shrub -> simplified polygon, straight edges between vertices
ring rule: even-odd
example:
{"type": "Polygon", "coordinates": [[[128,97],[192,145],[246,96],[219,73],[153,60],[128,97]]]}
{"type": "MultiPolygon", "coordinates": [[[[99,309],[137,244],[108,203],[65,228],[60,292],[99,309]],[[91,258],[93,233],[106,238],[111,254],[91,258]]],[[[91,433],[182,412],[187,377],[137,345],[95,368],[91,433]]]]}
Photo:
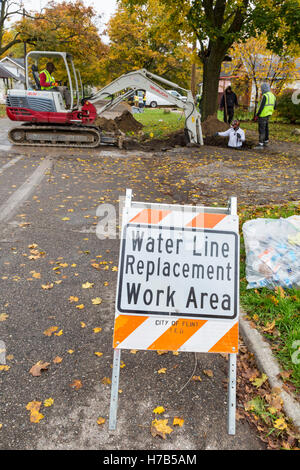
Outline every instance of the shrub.
{"type": "MultiPolygon", "coordinates": [[[[296,121],[300,121],[300,104],[293,103],[292,96],[295,90],[285,89],[277,98],[277,104],[276,109],[278,115],[287,119],[292,123],[296,123],[296,121]]],[[[299,93],[300,95],[300,90],[299,93]]],[[[299,94],[298,97],[299,99],[299,94]]]]}

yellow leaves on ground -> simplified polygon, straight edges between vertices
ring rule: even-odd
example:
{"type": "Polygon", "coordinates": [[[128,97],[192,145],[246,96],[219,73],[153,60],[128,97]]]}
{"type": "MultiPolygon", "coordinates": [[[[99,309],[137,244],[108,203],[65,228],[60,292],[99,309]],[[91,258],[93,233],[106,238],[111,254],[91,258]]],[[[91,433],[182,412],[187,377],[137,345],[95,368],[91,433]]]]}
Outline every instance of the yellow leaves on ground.
{"type": "Polygon", "coordinates": [[[102,303],[102,299],[99,297],[95,297],[97,298],[92,299],[92,304],[95,305],[100,305],[102,303]]]}
{"type": "Polygon", "coordinates": [[[213,377],[213,372],[212,371],[208,369],[209,370],[203,370],[203,373],[209,377],[213,377]]]}
{"type": "Polygon", "coordinates": [[[158,420],[156,419],[152,421],[151,428],[151,433],[153,437],[159,436],[160,437],[164,439],[166,439],[166,435],[171,433],[174,430],[169,426],[168,425],[168,419],[162,420],[158,420]]]}
{"type": "Polygon", "coordinates": [[[103,354],[104,353],[98,352],[94,352],[95,355],[99,357],[101,357],[103,354]]]}
{"type": "Polygon", "coordinates": [[[57,364],[61,363],[63,359],[61,357],[57,356],[53,359],[53,363],[57,364]]]}
{"type": "Polygon", "coordinates": [[[53,327],[50,327],[46,330],[45,330],[43,334],[49,337],[54,333],[55,336],[61,336],[63,334],[63,330],[62,329],[57,332],[58,329],[60,329],[56,326],[51,326],[53,327]]]}
{"type": "Polygon", "coordinates": [[[71,296],[69,298],[70,303],[71,302],[78,302],[79,299],[77,298],[79,297],[71,296]]]}
{"type": "Polygon", "coordinates": [[[264,382],[268,379],[267,375],[263,373],[261,377],[260,378],[256,378],[252,380],[252,382],[257,388],[261,387],[264,382]]]}
{"type": "Polygon", "coordinates": [[[26,409],[30,411],[30,422],[35,423],[39,423],[40,420],[44,418],[44,415],[39,412],[40,408],[42,403],[37,401],[31,401],[33,402],[29,402],[26,406],[26,409]]]}
{"type": "Polygon", "coordinates": [[[9,315],[5,313],[1,313],[0,316],[0,322],[2,322],[6,320],[8,320],[6,319],[10,316],[9,315]]]}
{"type": "Polygon", "coordinates": [[[53,398],[49,398],[45,400],[44,403],[44,407],[48,407],[52,406],[54,402],[53,398]]]}
{"type": "Polygon", "coordinates": [[[84,304],[80,304],[75,307],[78,309],[84,309],[84,304]]]}
{"type": "Polygon", "coordinates": [[[46,330],[45,330],[43,334],[50,337],[52,334],[58,330],[58,327],[57,326],[54,326],[50,327],[46,330]]]}
{"type": "Polygon", "coordinates": [[[202,379],[201,376],[194,376],[196,375],[192,376],[192,380],[195,381],[200,381],[201,383],[202,379]]]}
{"type": "Polygon", "coordinates": [[[106,385],[110,385],[111,383],[111,379],[107,377],[104,377],[101,381],[102,384],[106,385]]]}
{"type": "Polygon", "coordinates": [[[167,369],[165,368],[160,368],[162,369],[158,370],[158,374],[165,374],[167,369]]]}
{"type": "Polygon", "coordinates": [[[8,371],[10,368],[10,366],[4,365],[0,365],[0,371],[8,371]]]}
{"type": "Polygon", "coordinates": [[[285,418],[279,418],[275,421],[274,426],[274,427],[280,430],[283,430],[287,428],[287,424],[284,419],[285,418]]]}
{"type": "Polygon", "coordinates": [[[83,386],[81,381],[77,379],[71,384],[70,383],[70,387],[76,390],[79,390],[83,386]]]}
{"type": "Polygon", "coordinates": [[[50,363],[39,361],[35,364],[35,365],[31,367],[30,371],[29,371],[32,376],[36,377],[41,376],[41,372],[44,370],[48,370],[48,365],[49,367],[50,363]]]}
{"type": "MultiPolygon", "coordinates": [[[[166,439],[166,435],[171,433],[174,430],[169,426],[168,425],[168,419],[160,419],[160,420],[155,418],[152,422],[151,425],[151,433],[153,437],[159,436],[160,437],[164,439],[166,439]]],[[[173,419],[173,426],[175,426],[182,427],[184,423],[184,419],[181,418],[177,416],[176,415],[173,419]]],[[[165,408],[162,406],[157,406],[153,411],[154,414],[162,414],[165,412],[165,408]]]]}
{"type": "Polygon", "coordinates": [[[87,282],[83,284],[82,283],[82,288],[86,289],[91,288],[94,286],[94,283],[87,282]]]}
{"type": "Polygon", "coordinates": [[[47,290],[49,290],[53,288],[54,286],[54,284],[52,283],[47,283],[49,284],[45,284],[41,285],[42,289],[47,290]]]}
{"type": "Polygon", "coordinates": [[[177,426],[176,425],[180,427],[182,427],[184,422],[184,420],[183,419],[178,417],[174,417],[173,424],[173,426],[177,426]]]}
{"type": "Polygon", "coordinates": [[[104,419],[106,418],[100,417],[97,419],[97,423],[99,426],[104,424],[106,420],[104,419]]]}
{"type": "Polygon", "coordinates": [[[100,327],[96,327],[93,329],[94,333],[98,333],[102,331],[102,328],[100,327]]]}
{"type": "Polygon", "coordinates": [[[164,407],[160,406],[156,407],[153,411],[153,413],[157,414],[161,414],[165,412],[165,411],[164,407]]]}

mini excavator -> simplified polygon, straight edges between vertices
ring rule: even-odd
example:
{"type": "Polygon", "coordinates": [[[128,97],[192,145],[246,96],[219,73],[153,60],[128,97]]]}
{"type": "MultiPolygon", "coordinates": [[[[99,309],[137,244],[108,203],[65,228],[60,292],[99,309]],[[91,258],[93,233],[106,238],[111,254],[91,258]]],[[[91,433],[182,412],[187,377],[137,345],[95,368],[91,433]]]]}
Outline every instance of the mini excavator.
{"type": "Polygon", "coordinates": [[[144,69],[134,71],[121,76],[89,97],[84,97],[80,75],[74,66],[71,54],[65,52],[43,51],[30,51],[26,57],[26,89],[10,89],[7,94],[6,113],[10,120],[24,123],[11,129],[8,136],[10,141],[15,145],[32,146],[95,148],[102,144],[106,145],[111,144],[120,146],[120,136],[110,136],[94,124],[96,118],[106,111],[110,111],[122,101],[127,99],[134,91],[141,90],[150,92],[169,101],[171,105],[182,108],[185,116],[185,131],[187,142],[203,145],[201,125],[201,117],[196,108],[191,91],[182,88],[175,84],[144,69]],[[45,58],[63,61],[64,66],[68,80],[65,87],[69,95],[68,105],[63,98],[63,95],[59,89],[41,90],[39,80],[38,61],[45,58]],[[185,92],[188,98],[185,102],[171,94],[157,82],[165,85],[171,89],[185,92]],[[29,73],[31,69],[34,81],[30,80],[29,73]]]}

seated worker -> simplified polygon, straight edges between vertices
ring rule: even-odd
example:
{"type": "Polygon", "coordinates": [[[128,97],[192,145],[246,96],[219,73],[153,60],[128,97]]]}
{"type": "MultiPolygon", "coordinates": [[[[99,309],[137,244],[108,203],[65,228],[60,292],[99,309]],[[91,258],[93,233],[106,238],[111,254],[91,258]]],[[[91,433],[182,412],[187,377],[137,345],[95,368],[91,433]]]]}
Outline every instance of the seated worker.
{"type": "Polygon", "coordinates": [[[245,140],[245,132],[241,129],[240,128],[240,123],[238,120],[234,120],[231,126],[227,131],[214,133],[214,136],[218,136],[229,137],[228,146],[228,147],[233,148],[241,148],[243,143],[245,140]]]}
{"type": "Polygon", "coordinates": [[[55,68],[54,64],[52,62],[48,62],[45,69],[44,69],[39,73],[39,77],[41,90],[48,91],[59,91],[64,99],[66,104],[66,107],[69,108],[71,104],[70,101],[70,94],[68,89],[64,86],[58,86],[58,84],[52,75],[53,71],[54,73],[55,68]]]}

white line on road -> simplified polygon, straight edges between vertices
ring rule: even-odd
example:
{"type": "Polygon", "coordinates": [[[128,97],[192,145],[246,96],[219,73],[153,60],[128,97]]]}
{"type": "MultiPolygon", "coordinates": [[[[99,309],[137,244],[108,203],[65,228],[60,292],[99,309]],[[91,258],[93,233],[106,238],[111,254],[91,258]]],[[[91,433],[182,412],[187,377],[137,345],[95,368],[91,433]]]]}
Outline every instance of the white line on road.
{"type": "Polygon", "coordinates": [[[0,168],[0,175],[5,170],[13,165],[22,158],[23,158],[23,155],[21,155],[12,159],[0,168]]]}
{"type": "Polygon", "coordinates": [[[23,185],[14,192],[5,203],[0,206],[0,222],[8,220],[14,215],[14,212],[22,202],[23,200],[27,198],[34,189],[42,180],[45,175],[45,172],[50,169],[53,165],[53,161],[50,157],[46,157],[34,172],[23,184],[23,185]]]}

